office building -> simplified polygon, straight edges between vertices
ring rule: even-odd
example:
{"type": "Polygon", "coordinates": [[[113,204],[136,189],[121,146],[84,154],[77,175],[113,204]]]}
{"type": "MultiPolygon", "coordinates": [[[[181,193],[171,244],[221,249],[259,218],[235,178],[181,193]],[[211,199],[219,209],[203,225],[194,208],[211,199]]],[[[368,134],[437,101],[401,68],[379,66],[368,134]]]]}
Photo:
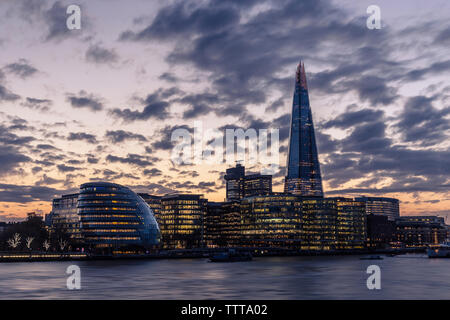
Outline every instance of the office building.
{"type": "Polygon", "coordinates": [[[86,183],[81,185],[77,206],[80,219],[80,228],[84,243],[90,249],[95,252],[108,253],[118,253],[139,252],[154,248],[159,245],[160,237],[160,231],[152,210],[142,198],[128,188],[114,183],[98,182],[93,183],[86,183]]]}
{"type": "Polygon", "coordinates": [[[395,222],[389,220],[387,216],[381,215],[367,214],[367,247],[371,249],[384,249],[389,247],[391,242],[394,240],[395,226],[395,222]]]}
{"type": "Polygon", "coordinates": [[[226,201],[235,201],[247,197],[263,195],[270,195],[272,192],[272,176],[270,175],[253,174],[247,175],[245,173],[245,167],[238,163],[236,167],[227,169],[224,177],[226,181],[226,201]]]}
{"type": "Polygon", "coordinates": [[[447,238],[447,227],[444,222],[444,218],[435,216],[401,216],[395,220],[395,235],[396,241],[403,243],[406,247],[425,246],[431,244],[439,244],[445,242],[447,238]]]}
{"type": "Polygon", "coordinates": [[[390,221],[395,221],[399,216],[399,200],[394,198],[378,197],[370,197],[363,196],[355,198],[358,201],[365,202],[366,206],[366,214],[370,214],[387,216],[390,221]]]}
{"type": "Polygon", "coordinates": [[[239,201],[231,201],[227,202],[208,202],[207,207],[207,212],[205,222],[205,230],[204,234],[205,238],[206,246],[211,247],[235,247],[240,246],[241,236],[241,224],[240,205],[239,201]]]}
{"type": "Polygon", "coordinates": [[[248,197],[266,195],[270,195],[272,192],[272,175],[251,174],[244,177],[244,197],[248,197]]]}
{"type": "Polygon", "coordinates": [[[238,163],[237,163],[236,167],[227,169],[224,177],[226,181],[226,201],[241,200],[244,196],[244,187],[245,167],[238,163]]]}
{"type": "Polygon", "coordinates": [[[250,247],[281,248],[289,248],[296,249],[300,248],[303,242],[302,231],[302,203],[299,197],[292,195],[272,195],[268,196],[260,196],[245,198],[241,201],[240,207],[241,219],[241,241],[242,246],[250,247]]]}
{"type": "Polygon", "coordinates": [[[162,239],[162,247],[165,249],[179,249],[198,248],[204,246],[204,223],[207,207],[207,201],[202,195],[186,194],[176,194],[174,195],[166,195],[161,198],[161,211],[159,215],[159,222],[162,239]]]}
{"type": "Polygon", "coordinates": [[[50,232],[61,232],[65,233],[74,241],[78,243],[83,241],[80,229],[80,217],[78,214],[77,208],[78,198],[79,194],[77,193],[72,194],[62,195],[61,197],[53,199],[52,204],[52,210],[48,216],[46,216],[46,223],[50,228],[50,232]]]}
{"type": "Polygon", "coordinates": [[[344,250],[364,249],[366,246],[367,229],[366,228],[366,216],[365,203],[348,198],[339,197],[335,198],[329,198],[334,200],[336,204],[337,214],[336,237],[337,235],[335,249],[344,250]]]}
{"type": "Polygon", "coordinates": [[[159,223],[158,221],[159,217],[158,217],[161,211],[161,196],[152,195],[145,193],[138,193],[138,194],[149,206],[152,210],[157,221],[159,223]]]}
{"type": "Polygon", "coordinates": [[[287,160],[287,174],[285,178],[285,186],[284,191],[288,193],[303,196],[323,197],[322,183],[314,130],[312,115],[309,100],[308,90],[304,65],[300,62],[298,66],[296,75],[291,120],[288,155],[287,160]]]}

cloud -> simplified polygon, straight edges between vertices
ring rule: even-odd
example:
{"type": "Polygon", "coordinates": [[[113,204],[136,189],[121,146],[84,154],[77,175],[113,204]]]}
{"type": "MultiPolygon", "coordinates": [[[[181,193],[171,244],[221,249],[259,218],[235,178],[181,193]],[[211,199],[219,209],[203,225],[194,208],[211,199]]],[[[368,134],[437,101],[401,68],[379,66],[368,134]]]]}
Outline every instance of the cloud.
{"type": "Polygon", "coordinates": [[[105,160],[108,162],[116,162],[124,164],[128,164],[135,165],[140,167],[144,167],[153,165],[157,160],[158,159],[147,156],[143,156],[136,154],[129,154],[125,157],[116,156],[112,155],[108,155],[105,160]]]}
{"type": "Polygon", "coordinates": [[[52,185],[62,183],[65,181],[61,179],[57,179],[47,176],[45,173],[40,180],[36,182],[36,185],[40,186],[41,185],[52,185]]]}
{"type": "Polygon", "coordinates": [[[153,177],[157,176],[161,176],[162,175],[162,171],[156,168],[151,168],[153,169],[146,169],[143,171],[144,175],[153,176],[153,177]]]}
{"type": "Polygon", "coordinates": [[[98,158],[92,157],[88,157],[87,160],[88,163],[91,164],[97,164],[99,160],[98,158]]]}
{"type": "Polygon", "coordinates": [[[134,133],[128,131],[120,130],[117,130],[113,131],[107,131],[105,135],[106,138],[113,143],[119,143],[123,142],[127,140],[136,140],[142,142],[146,142],[147,140],[143,135],[134,133]]]}
{"type": "Polygon", "coordinates": [[[320,127],[326,129],[334,127],[344,129],[357,125],[369,122],[377,121],[383,119],[384,113],[382,110],[364,109],[353,111],[351,107],[347,107],[347,110],[333,119],[320,124],[320,127]]]}
{"type": "Polygon", "coordinates": [[[51,106],[53,103],[51,100],[47,99],[39,99],[35,98],[27,97],[25,101],[21,105],[28,108],[38,110],[45,112],[49,111],[51,106]]]}
{"type": "Polygon", "coordinates": [[[0,175],[4,175],[12,173],[14,169],[20,168],[22,164],[26,163],[31,162],[31,158],[21,153],[15,148],[11,146],[0,145],[0,175]]]}
{"type": "Polygon", "coordinates": [[[4,67],[4,70],[9,73],[18,76],[23,79],[29,78],[30,77],[38,72],[38,70],[34,67],[25,59],[21,59],[17,62],[9,64],[4,67]]]}
{"type": "Polygon", "coordinates": [[[92,144],[96,144],[98,142],[96,136],[91,134],[88,134],[83,132],[79,132],[75,133],[76,132],[71,132],[67,138],[67,140],[72,141],[77,141],[77,140],[81,141],[85,141],[92,144]]]}
{"type": "Polygon", "coordinates": [[[434,41],[435,44],[444,45],[449,45],[450,43],[450,27],[447,27],[447,28],[439,32],[434,41]]]}
{"type": "Polygon", "coordinates": [[[168,125],[158,131],[157,136],[158,136],[156,140],[152,142],[152,143],[151,147],[157,151],[158,150],[169,150],[173,148],[175,144],[171,139],[172,135],[172,131],[173,132],[178,129],[185,129],[189,131],[192,135],[193,129],[189,127],[186,125],[178,125],[172,126],[168,125]]]}
{"type": "Polygon", "coordinates": [[[139,32],[125,31],[120,36],[120,40],[131,40],[136,41],[156,39],[179,38],[192,33],[201,32],[206,29],[215,32],[219,31],[239,21],[239,15],[237,11],[230,8],[216,6],[214,7],[198,8],[194,10],[189,10],[187,5],[182,3],[175,6],[168,6],[159,11],[152,23],[147,27],[139,32]]]}
{"type": "Polygon", "coordinates": [[[160,92],[148,95],[145,99],[141,101],[141,104],[144,105],[144,109],[141,111],[136,110],[132,110],[128,108],[122,109],[117,108],[113,109],[109,112],[113,117],[122,119],[123,121],[128,122],[139,121],[137,120],[143,121],[147,120],[151,118],[154,119],[165,120],[170,118],[169,109],[170,105],[168,102],[161,99],[160,92]]]}
{"type": "Polygon", "coordinates": [[[12,133],[10,129],[6,128],[2,125],[0,125],[0,144],[9,145],[17,147],[25,146],[30,142],[31,142],[37,139],[31,136],[19,136],[13,133],[12,133]]]}
{"type": "Polygon", "coordinates": [[[3,101],[15,101],[21,98],[20,97],[20,96],[16,94],[13,93],[6,88],[2,85],[0,83],[0,102],[3,101]]]}
{"type": "Polygon", "coordinates": [[[174,83],[178,81],[178,78],[173,74],[169,72],[165,72],[158,77],[161,80],[168,81],[166,82],[174,83]]]}
{"type": "Polygon", "coordinates": [[[99,64],[109,64],[114,63],[118,61],[118,56],[114,49],[108,49],[103,47],[99,44],[95,44],[90,46],[86,52],[85,57],[87,62],[89,62],[99,64]]]}
{"type": "Polygon", "coordinates": [[[67,96],[67,100],[71,105],[74,108],[85,108],[89,109],[94,112],[99,111],[103,109],[103,103],[102,103],[100,98],[95,97],[94,95],[90,94],[83,90],[82,90],[77,94],[79,95],[69,94],[67,96]]]}
{"type": "Polygon", "coordinates": [[[57,195],[61,194],[61,191],[53,188],[42,186],[19,185],[9,184],[0,184],[0,202],[9,202],[26,203],[36,201],[50,201],[57,195]]]}
{"type": "Polygon", "coordinates": [[[61,165],[57,165],[57,167],[59,171],[64,173],[69,172],[73,172],[78,170],[81,168],[70,166],[68,166],[64,164],[59,164],[61,165]]]}
{"type": "MultiPolygon", "coordinates": [[[[68,15],[66,14],[67,6],[62,4],[61,1],[55,1],[51,7],[43,13],[44,17],[44,20],[47,25],[47,34],[45,37],[45,41],[61,41],[70,38],[70,36],[78,35],[80,32],[80,30],[68,30],[66,23],[68,15]]],[[[82,23],[83,23],[82,27],[85,27],[86,23],[86,17],[87,16],[83,15],[82,23]]]]}
{"type": "Polygon", "coordinates": [[[37,149],[44,150],[59,150],[59,149],[53,146],[54,145],[46,144],[39,144],[35,147],[37,147],[37,149]]]}
{"type": "MultiPolygon", "coordinates": [[[[375,70],[373,62],[377,62],[386,56],[386,32],[374,33],[364,27],[365,21],[348,18],[347,13],[334,6],[330,1],[297,0],[284,0],[275,4],[270,1],[258,2],[266,10],[248,11],[256,2],[244,5],[228,1],[205,1],[200,4],[188,1],[176,1],[163,7],[150,24],[136,31],[127,30],[120,35],[122,40],[150,43],[156,41],[165,41],[174,45],[166,60],[171,65],[187,65],[206,77],[211,86],[205,92],[215,96],[215,102],[202,104],[194,104],[183,114],[187,118],[210,112],[213,106],[218,116],[239,116],[246,112],[249,104],[261,105],[266,103],[275,88],[281,89],[283,94],[292,94],[293,76],[288,78],[280,78],[280,74],[288,70],[294,70],[301,56],[307,60],[318,60],[324,55],[331,65],[339,57],[328,59],[329,48],[333,47],[333,52],[353,50],[357,52],[362,47],[377,43],[383,49],[370,51],[372,59],[367,61],[364,57],[358,57],[362,62],[358,69],[368,72],[375,70]],[[322,52],[319,58],[315,52],[322,52]]],[[[390,80],[379,76],[366,74],[363,83],[355,81],[361,74],[353,70],[354,79],[335,75],[335,81],[343,80],[340,91],[356,90],[361,99],[377,105],[390,103],[396,99],[396,90],[386,83],[390,80]]],[[[274,111],[283,104],[281,100],[275,102],[267,109],[274,111]]]]}
{"type": "Polygon", "coordinates": [[[430,98],[423,96],[416,96],[408,99],[404,106],[403,110],[399,116],[399,121],[397,124],[397,129],[402,135],[405,142],[414,142],[417,144],[425,146],[432,146],[448,140],[448,133],[450,129],[450,121],[449,117],[450,113],[450,107],[445,107],[441,109],[435,108],[432,103],[435,98],[430,98]]]}

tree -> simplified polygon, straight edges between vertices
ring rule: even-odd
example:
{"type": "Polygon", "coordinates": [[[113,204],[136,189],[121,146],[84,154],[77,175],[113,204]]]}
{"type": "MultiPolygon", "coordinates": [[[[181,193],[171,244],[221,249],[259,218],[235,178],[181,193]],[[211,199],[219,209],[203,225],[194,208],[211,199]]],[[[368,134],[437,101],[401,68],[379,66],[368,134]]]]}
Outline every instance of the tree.
{"type": "Polygon", "coordinates": [[[17,233],[15,233],[12,238],[11,238],[7,241],[9,246],[14,249],[16,249],[19,245],[21,241],[21,236],[17,233]]]}
{"type": "Polygon", "coordinates": [[[43,248],[46,250],[44,251],[48,251],[50,247],[50,242],[47,240],[46,239],[43,243],[43,248]]]}
{"type": "MultiPolygon", "coordinates": [[[[15,233],[25,236],[34,238],[32,242],[34,247],[41,247],[44,240],[50,238],[44,223],[40,217],[30,217],[26,220],[9,225],[7,229],[2,233],[0,235],[0,250],[11,250],[14,248],[9,245],[9,239],[14,238],[15,233]]],[[[17,250],[27,249],[25,238],[24,237],[23,241],[19,242],[14,249],[17,250]]]]}
{"type": "Polygon", "coordinates": [[[58,242],[59,246],[62,252],[63,250],[64,252],[64,250],[68,244],[68,241],[64,240],[65,239],[60,239],[58,242]]]}
{"type": "Polygon", "coordinates": [[[32,241],[33,243],[34,237],[27,237],[26,240],[26,247],[30,250],[32,250],[31,245],[32,241]]]}

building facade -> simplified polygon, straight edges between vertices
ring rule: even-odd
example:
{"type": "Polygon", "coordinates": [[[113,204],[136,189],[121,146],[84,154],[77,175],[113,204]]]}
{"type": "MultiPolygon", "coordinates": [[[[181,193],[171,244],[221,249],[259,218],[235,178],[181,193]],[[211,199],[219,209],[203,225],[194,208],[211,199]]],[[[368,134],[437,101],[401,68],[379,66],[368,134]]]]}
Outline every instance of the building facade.
{"type": "Polygon", "coordinates": [[[394,198],[378,197],[369,197],[361,196],[363,197],[358,197],[354,200],[360,201],[365,203],[366,207],[366,214],[381,215],[386,216],[390,221],[394,221],[400,216],[399,211],[399,200],[394,198]]]}
{"type": "Polygon", "coordinates": [[[272,192],[272,175],[251,174],[253,175],[246,175],[244,179],[244,197],[248,197],[266,195],[270,195],[272,192]]]}
{"type": "Polygon", "coordinates": [[[241,245],[247,247],[280,248],[300,248],[303,240],[302,235],[302,206],[300,197],[292,195],[272,195],[268,196],[260,196],[245,198],[240,202],[241,227],[241,245]]]}
{"type": "Polygon", "coordinates": [[[323,197],[322,183],[314,130],[312,115],[309,100],[308,90],[304,65],[300,62],[296,74],[291,121],[288,156],[287,159],[287,174],[285,178],[285,185],[284,189],[286,193],[304,196],[323,197]]]}
{"type": "Polygon", "coordinates": [[[238,163],[235,168],[230,168],[226,170],[226,174],[224,177],[226,181],[226,200],[228,201],[241,200],[244,196],[244,187],[245,167],[238,163]]]}
{"type": "Polygon", "coordinates": [[[211,247],[237,247],[241,245],[241,226],[240,201],[230,201],[228,202],[208,202],[207,207],[207,212],[205,222],[205,238],[206,246],[211,247]]]}
{"type": "Polygon", "coordinates": [[[161,211],[159,215],[159,223],[161,231],[162,245],[163,249],[182,249],[199,248],[204,246],[204,221],[207,209],[207,201],[202,195],[184,194],[177,194],[175,195],[166,195],[161,198],[161,211]]]}
{"type": "Polygon", "coordinates": [[[161,196],[151,195],[147,193],[138,193],[138,194],[149,206],[152,210],[157,221],[159,223],[158,218],[159,220],[159,215],[161,211],[161,196]]]}
{"type": "Polygon", "coordinates": [[[141,250],[147,250],[158,246],[160,241],[160,231],[152,210],[142,198],[128,188],[117,184],[102,182],[88,183],[81,185],[77,206],[80,219],[80,229],[85,245],[93,251],[112,253],[118,253],[135,252],[141,250]]]}
{"type": "Polygon", "coordinates": [[[339,198],[333,198],[336,203],[337,215],[337,219],[336,232],[337,236],[335,248],[339,250],[345,250],[364,249],[366,246],[367,231],[366,224],[367,226],[365,203],[349,198],[337,197],[339,198]]]}
{"type": "Polygon", "coordinates": [[[447,238],[447,228],[444,222],[444,218],[435,216],[403,216],[396,219],[395,224],[395,237],[397,241],[403,243],[406,247],[425,246],[431,244],[439,244],[445,242],[447,238]]]}
{"type": "Polygon", "coordinates": [[[51,227],[51,232],[64,232],[74,241],[80,244],[83,240],[82,235],[80,229],[80,216],[78,215],[77,206],[79,193],[75,194],[70,194],[64,195],[58,198],[53,199],[52,204],[52,210],[46,219],[46,223],[51,227]]]}
{"type": "Polygon", "coordinates": [[[241,201],[241,244],[248,247],[284,248],[305,251],[358,250],[365,249],[366,233],[366,219],[364,203],[346,198],[332,198],[304,197],[287,194],[275,194],[268,196],[261,196],[245,198],[241,201]]]}
{"type": "Polygon", "coordinates": [[[390,243],[394,240],[395,228],[395,222],[389,220],[387,216],[381,215],[367,214],[367,247],[371,249],[384,249],[390,246],[390,243]]]}
{"type": "Polygon", "coordinates": [[[227,169],[224,177],[226,181],[226,201],[236,201],[247,197],[265,195],[270,195],[272,192],[272,175],[266,175],[257,174],[245,175],[245,167],[238,163],[236,167],[227,169]]]}

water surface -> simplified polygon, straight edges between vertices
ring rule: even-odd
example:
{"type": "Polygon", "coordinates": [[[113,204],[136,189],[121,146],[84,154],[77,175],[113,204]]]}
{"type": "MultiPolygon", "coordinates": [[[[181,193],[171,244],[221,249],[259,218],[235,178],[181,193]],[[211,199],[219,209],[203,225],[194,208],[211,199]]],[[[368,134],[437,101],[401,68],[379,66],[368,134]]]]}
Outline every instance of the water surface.
{"type": "Polygon", "coordinates": [[[428,259],[425,255],[410,254],[393,257],[384,257],[384,260],[360,260],[358,256],[314,257],[273,257],[255,258],[250,262],[222,263],[210,263],[205,259],[104,261],[13,263],[0,263],[0,299],[450,299],[450,259],[428,259]],[[81,290],[68,290],[66,286],[67,275],[66,268],[72,264],[77,264],[81,269],[81,290]],[[368,290],[366,284],[367,277],[366,268],[374,263],[381,268],[381,290],[368,290]]]}

